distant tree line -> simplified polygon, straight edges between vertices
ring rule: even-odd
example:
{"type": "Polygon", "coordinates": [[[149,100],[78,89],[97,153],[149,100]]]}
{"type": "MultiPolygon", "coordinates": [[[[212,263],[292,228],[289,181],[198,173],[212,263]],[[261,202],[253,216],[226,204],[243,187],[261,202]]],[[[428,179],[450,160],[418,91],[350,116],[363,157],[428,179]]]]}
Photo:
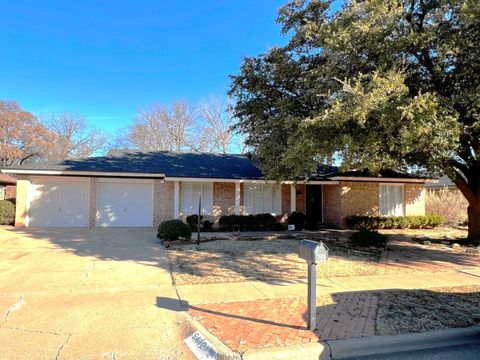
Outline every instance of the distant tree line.
{"type": "Polygon", "coordinates": [[[81,114],[70,112],[53,113],[36,116],[20,107],[14,100],[0,100],[0,167],[5,168],[30,163],[82,158],[104,153],[110,148],[132,149],[149,151],[208,152],[227,153],[233,149],[243,152],[241,139],[232,132],[233,119],[225,101],[213,96],[193,106],[185,101],[178,101],[170,105],[154,104],[139,111],[128,127],[112,135],[88,123],[87,118],[81,114]]]}

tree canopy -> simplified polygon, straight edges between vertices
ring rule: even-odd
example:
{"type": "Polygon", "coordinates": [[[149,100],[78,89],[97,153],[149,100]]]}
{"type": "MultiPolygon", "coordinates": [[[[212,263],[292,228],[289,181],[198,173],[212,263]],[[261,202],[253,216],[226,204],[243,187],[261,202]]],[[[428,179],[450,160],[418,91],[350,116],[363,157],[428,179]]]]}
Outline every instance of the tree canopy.
{"type": "Polygon", "coordinates": [[[480,232],[480,78],[480,2],[472,0],[346,0],[338,11],[334,11],[329,0],[294,0],[280,9],[278,19],[283,33],[291,36],[286,46],[274,48],[256,57],[245,58],[238,75],[233,75],[230,94],[235,100],[234,113],[239,120],[235,128],[246,135],[246,142],[253,150],[253,155],[267,176],[279,179],[305,177],[321,163],[338,159],[345,169],[368,169],[373,172],[386,168],[405,171],[413,169],[433,174],[443,172],[452,178],[469,202],[470,225],[476,221],[480,232]]]}
{"type": "Polygon", "coordinates": [[[36,117],[29,112],[22,109],[16,102],[7,100],[0,100],[0,168],[21,165],[27,161],[31,162],[42,158],[48,151],[52,151],[54,135],[48,130],[38,121],[36,117]]]}

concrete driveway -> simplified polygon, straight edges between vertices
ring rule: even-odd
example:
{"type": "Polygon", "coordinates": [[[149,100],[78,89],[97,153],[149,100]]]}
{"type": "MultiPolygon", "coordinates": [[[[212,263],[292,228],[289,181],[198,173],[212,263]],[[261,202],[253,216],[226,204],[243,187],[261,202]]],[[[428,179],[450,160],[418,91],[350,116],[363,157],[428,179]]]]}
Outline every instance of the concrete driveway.
{"type": "Polygon", "coordinates": [[[2,314],[0,321],[0,358],[8,359],[192,359],[191,354],[183,343],[186,325],[180,313],[176,311],[177,302],[163,306],[161,299],[176,299],[177,295],[171,284],[169,268],[163,248],[157,243],[153,229],[0,229],[0,307],[2,314]]]}

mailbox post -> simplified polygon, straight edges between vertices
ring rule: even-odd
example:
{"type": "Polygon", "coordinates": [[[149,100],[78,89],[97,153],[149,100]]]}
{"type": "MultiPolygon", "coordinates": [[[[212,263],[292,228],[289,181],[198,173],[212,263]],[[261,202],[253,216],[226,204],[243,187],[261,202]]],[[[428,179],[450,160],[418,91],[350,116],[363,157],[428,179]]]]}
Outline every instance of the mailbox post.
{"type": "Polygon", "coordinates": [[[328,259],[328,247],[322,242],[318,243],[314,241],[304,239],[300,242],[299,249],[299,257],[303,259],[307,262],[308,270],[308,326],[309,330],[316,330],[316,263],[325,263],[328,259]]]}

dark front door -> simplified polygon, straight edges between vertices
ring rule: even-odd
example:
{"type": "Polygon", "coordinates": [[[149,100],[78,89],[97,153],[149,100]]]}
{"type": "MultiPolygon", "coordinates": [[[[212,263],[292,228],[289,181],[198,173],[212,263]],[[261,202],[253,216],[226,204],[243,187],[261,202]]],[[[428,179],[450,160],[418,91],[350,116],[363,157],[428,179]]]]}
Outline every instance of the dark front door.
{"type": "Polygon", "coordinates": [[[308,223],[313,225],[317,224],[322,223],[322,185],[306,185],[306,214],[308,223]]]}

